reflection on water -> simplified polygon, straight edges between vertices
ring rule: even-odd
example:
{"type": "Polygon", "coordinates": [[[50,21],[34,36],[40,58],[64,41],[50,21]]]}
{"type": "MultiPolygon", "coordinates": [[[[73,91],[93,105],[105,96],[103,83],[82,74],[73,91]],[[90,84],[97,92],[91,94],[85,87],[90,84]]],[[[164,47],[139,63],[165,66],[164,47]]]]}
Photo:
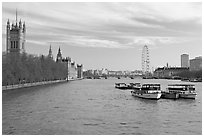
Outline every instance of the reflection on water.
{"type": "Polygon", "coordinates": [[[106,79],[88,80],[74,81],[67,83],[45,86],[15,90],[7,92],[3,92],[2,97],[3,102],[2,103],[2,126],[3,134],[118,134],[137,134],[135,135],[144,134],[202,134],[202,83],[194,83],[198,94],[195,100],[188,99],[168,100],[170,99],[148,100],[131,96],[130,90],[121,90],[113,88],[116,82],[122,82],[161,83],[162,90],[164,90],[168,84],[178,83],[182,83],[181,81],[140,79],[130,79],[126,78],[122,79],[116,79],[106,79]]]}

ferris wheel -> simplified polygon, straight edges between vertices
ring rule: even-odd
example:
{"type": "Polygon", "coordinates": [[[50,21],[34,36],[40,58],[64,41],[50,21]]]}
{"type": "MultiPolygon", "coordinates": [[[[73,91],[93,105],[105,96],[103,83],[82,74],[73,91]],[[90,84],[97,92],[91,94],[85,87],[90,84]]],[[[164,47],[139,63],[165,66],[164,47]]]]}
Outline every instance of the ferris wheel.
{"type": "Polygon", "coordinates": [[[149,67],[150,67],[149,63],[150,65],[149,52],[148,47],[146,44],[143,48],[142,53],[142,70],[143,74],[149,73],[150,71],[149,67]]]}

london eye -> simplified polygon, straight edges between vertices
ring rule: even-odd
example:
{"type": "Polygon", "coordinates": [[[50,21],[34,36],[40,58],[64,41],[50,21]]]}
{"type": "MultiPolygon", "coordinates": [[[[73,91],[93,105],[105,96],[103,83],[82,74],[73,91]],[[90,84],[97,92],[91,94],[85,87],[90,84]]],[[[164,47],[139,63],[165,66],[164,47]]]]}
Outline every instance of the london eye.
{"type": "Polygon", "coordinates": [[[149,67],[150,67],[149,63],[150,65],[149,52],[148,47],[146,44],[143,48],[142,53],[142,73],[145,74],[149,73],[150,71],[149,67]]]}

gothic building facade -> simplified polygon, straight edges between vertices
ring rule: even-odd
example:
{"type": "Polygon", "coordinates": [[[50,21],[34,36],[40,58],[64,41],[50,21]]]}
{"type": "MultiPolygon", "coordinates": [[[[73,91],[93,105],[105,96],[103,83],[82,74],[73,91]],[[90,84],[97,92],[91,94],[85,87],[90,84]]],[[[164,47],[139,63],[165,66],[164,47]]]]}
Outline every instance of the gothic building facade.
{"type": "Polygon", "coordinates": [[[6,27],[6,52],[9,53],[21,53],[25,52],[25,42],[26,30],[25,21],[23,24],[21,20],[18,22],[17,17],[17,10],[16,12],[16,19],[15,23],[10,23],[9,19],[8,19],[6,27]]]}
{"type": "MultiPolygon", "coordinates": [[[[63,58],[62,55],[60,47],[59,47],[56,59],[56,62],[60,63],[64,63],[67,69],[67,76],[68,80],[80,79],[83,78],[83,65],[81,64],[75,64],[75,62],[69,57],[63,58]]],[[[50,57],[51,50],[51,46],[49,52],[48,57],[50,57]]]]}

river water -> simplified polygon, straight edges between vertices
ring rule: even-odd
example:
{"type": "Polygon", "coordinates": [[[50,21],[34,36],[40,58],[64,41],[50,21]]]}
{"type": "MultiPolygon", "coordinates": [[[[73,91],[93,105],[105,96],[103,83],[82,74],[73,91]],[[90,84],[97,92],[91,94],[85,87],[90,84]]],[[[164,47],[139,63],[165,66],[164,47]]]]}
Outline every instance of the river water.
{"type": "Polygon", "coordinates": [[[134,79],[124,78],[120,79],[112,78],[107,78],[109,79],[82,80],[65,83],[28,88],[6,91],[2,93],[2,134],[30,134],[35,135],[44,134],[48,135],[75,134],[108,135],[133,134],[138,135],[143,134],[147,135],[164,134],[171,135],[202,134],[202,83],[187,83],[190,84],[195,84],[196,89],[198,94],[195,100],[189,99],[184,99],[172,100],[168,99],[152,100],[143,99],[131,96],[130,90],[121,90],[113,88],[116,82],[123,82],[127,83],[131,82],[152,83],[160,83],[163,90],[164,90],[168,84],[177,83],[185,83],[177,80],[142,79],[140,78],[134,79]]]}

